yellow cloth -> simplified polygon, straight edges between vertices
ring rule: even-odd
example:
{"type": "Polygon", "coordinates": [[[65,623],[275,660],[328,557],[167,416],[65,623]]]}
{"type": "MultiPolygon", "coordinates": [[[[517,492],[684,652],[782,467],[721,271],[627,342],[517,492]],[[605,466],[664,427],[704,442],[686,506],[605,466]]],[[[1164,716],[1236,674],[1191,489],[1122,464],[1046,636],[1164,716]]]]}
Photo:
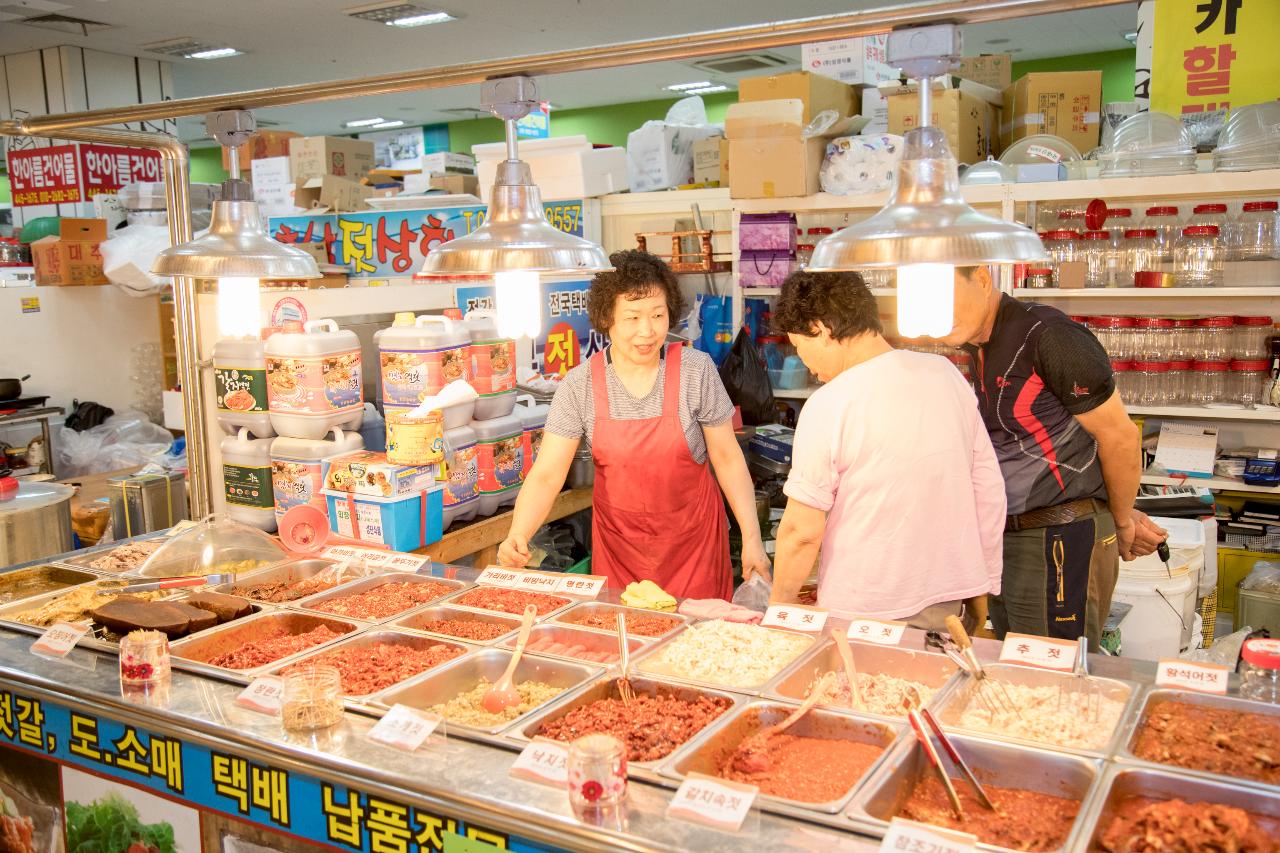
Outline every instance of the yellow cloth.
{"type": "Polygon", "coordinates": [[[638,582],[633,582],[629,584],[621,595],[621,600],[624,605],[640,608],[666,612],[674,612],[677,607],[677,600],[655,583],[649,580],[638,582]]]}

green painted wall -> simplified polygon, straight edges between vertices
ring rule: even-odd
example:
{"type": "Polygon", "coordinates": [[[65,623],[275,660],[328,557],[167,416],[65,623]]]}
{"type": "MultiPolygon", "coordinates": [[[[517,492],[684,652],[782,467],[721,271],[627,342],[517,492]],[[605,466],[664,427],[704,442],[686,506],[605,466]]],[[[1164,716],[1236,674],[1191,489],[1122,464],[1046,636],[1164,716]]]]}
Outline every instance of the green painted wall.
{"type": "MultiPolygon", "coordinates": [[[[194,183],[220,183],[226,180],[229,176],[228,172],[222,167],[221,146],[197,148],[190,149],[190,180],[194,183]]],[[[246,167],[242,173],[242,177],[248,180],[249,176],[246,167]]]]}
{"type": "Polygon", "coordinates": [[[1014,62],[1012,68],[1014,80],[1030,72],[1093,70],[1102,70],[1103,103],[1134,101],[1136,50],[1124,50],[1014,62]]]}
{"type": "Polygon", "coordinates": [[[11,195],[8,177],[7,174],[4,178],[0,180],[0,203],[9,203],[11,200],[11,195]]]}

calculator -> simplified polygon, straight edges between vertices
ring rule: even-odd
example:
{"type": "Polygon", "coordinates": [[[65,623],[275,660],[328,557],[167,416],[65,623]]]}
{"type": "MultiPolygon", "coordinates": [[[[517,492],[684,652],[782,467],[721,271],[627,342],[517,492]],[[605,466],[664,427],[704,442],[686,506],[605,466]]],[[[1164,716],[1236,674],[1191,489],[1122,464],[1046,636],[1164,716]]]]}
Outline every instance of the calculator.
{"type": "Polygon", "coordinates": [[[1280,486],[1280,459],[1269,459],[1253,458],[1247,460],[1243,477],[1245,483],[1249,485],[1262,486],[1280,486]]]}

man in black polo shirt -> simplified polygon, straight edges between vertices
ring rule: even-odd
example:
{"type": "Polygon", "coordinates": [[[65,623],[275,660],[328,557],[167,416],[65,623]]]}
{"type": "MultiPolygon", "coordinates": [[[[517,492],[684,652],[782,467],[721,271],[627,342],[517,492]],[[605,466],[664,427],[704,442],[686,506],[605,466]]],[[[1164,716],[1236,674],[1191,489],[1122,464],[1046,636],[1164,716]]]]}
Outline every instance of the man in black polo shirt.
{"type": "Polygon", "coordinates": [[[1107,616],[1118,573],[1118,557],[1127,560],[1153,552],[1167,534],[1133,506],[1141,478],[1140,432],[1128,417],[1115,386],[1109,358],[1093,334],[1056,309],[1000,294],[986,267],[957,268],[955,295],[955,326],[944,342],[965,348],[972,356],[979,404],[1005,479],[1008,511],[1001,593],[990,600],[990,616],[998,637],[1010,631],[1072,640],[1084,634],[1095,647],[1107,616]]]}

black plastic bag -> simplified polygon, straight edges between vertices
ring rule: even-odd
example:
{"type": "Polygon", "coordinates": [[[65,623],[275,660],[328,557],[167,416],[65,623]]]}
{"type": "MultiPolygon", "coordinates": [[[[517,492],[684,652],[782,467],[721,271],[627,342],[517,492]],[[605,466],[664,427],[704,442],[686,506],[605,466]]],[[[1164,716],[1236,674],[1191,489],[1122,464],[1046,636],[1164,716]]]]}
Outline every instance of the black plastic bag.
{"type": "Polygon", "coordinates": [[[774,397],[765,362],[747,331],[743,329],[739,331],[732,348],[719,370],[722,381],[732,401],[741,407],[743,422],[746,426],[773,423],[776,415],[774,397]]]}

